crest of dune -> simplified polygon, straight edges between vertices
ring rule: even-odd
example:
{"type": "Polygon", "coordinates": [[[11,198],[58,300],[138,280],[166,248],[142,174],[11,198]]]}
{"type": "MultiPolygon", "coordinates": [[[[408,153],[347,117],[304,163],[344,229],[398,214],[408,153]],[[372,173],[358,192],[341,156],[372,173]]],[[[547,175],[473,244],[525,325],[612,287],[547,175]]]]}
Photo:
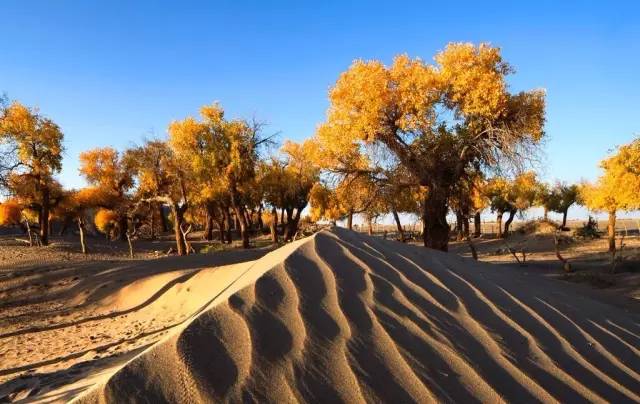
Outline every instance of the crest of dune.
{"type": "Polygon", "coordinates": [[[288,245],[261,258],[243,270],[192,321],[161,342],[135,358],[101,384],[76,400],[81,403],[164,402],[462,402],[640,402],[640,319],[636,314],[586,298],[554,281],[528,275],[519,268],[491,266],[449,254],[334,228],[288,245]]]}

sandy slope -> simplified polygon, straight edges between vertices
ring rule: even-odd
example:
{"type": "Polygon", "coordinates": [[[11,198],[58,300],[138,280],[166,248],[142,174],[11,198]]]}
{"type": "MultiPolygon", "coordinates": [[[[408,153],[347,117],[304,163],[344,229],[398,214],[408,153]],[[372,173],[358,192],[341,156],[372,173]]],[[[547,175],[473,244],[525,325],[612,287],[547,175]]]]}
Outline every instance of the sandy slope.
{"type": "Polygon", "coordinates": [[[408,402],[450,401],[463,402],[600,401],[623,402],[640,401],[640,317],[575,294],[559,283],[441,253],[336,229],[283,248],[258,260],[206,310],[181,330],[127,364],[104,384],[80,398],[79,402],[189,402],[238,401],[281,402],[303,401],[318,402],[408,402]]]}
{"type": "Polygon", "coordinates": [[[253,249],[248,251],[236,250],[212,254],[201,254],[184,257],[169,257],[140,261],[118,261],[54,262],[43,265],[26,264],[0,270],[0,395],[0,402],[15,401],[65,402],[110,374],[127,361],[168,334],[172,328],[189,322],[190,317],[208,305],[216,291],[222,290],[255,260],[266,253],[266,249],[253,249]]]}

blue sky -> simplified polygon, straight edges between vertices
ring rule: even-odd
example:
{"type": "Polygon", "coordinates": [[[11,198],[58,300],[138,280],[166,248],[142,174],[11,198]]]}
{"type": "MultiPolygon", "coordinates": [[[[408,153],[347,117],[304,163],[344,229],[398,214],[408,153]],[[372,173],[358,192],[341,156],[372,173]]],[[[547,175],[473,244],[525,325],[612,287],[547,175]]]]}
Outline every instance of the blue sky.
{"type": "Polygon", "coordinates": [[[82,186],[77,170],[78,152],[97,146],[112,146],[122,149],[147,137],[164,136],[169,121],[197,113],[199,106],[218,99],[231,117],[256,117],[269,123],[268,131],[281,132],[281,139],[300,139],[312,135],[316,125],[325,117],[328,89],[355,58],[391,60],[398,52],[429,59],[451,41],[489,42],[502,48],[504,58],[517,69],[510,81],[512,91],[542,87],[547,90],[548,102],[545,155],[542,171],[543,178],[571,181],[598,176],[597,162],[615,145],[627,142],[640,131],[640,2],[568,2],[546,1],[505,3],[471,2],[299,2],[231,1],[227,2],[93,1],[32,1],[6,0],[0,3],[0,92],[29,105],[37,106],[63,128],[67,148],[61,180],[66,186],[82,186]]]}

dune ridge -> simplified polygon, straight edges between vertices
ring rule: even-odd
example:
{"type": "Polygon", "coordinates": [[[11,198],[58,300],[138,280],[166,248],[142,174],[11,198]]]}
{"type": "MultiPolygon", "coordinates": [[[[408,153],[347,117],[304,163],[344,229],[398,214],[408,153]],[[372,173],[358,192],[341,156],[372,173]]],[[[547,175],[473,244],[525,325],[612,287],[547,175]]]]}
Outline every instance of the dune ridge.
{"type": "Polygon", "coordinates": [[[488,265],[448,254],[370,237],[335,228],[280,249],[254,262],[216,301],[182,329],[128,363],[103,384],[78,398],[76,402],[437,402],[640,402],[640,323],[638,315],[586,298],[553,281],[525,274],[522,270],[488,265]]]}

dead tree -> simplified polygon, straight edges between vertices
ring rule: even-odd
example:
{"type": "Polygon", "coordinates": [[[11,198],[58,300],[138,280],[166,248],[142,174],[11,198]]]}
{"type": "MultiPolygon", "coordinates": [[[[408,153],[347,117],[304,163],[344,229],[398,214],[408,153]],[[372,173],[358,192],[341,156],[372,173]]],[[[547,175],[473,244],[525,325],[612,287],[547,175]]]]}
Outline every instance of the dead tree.
{"type": "Polygon", "coordinates": [[[77,218],[77,221],[79,233],[80,238],[81,250],[83,254],[87,254],[88,250],[85,239],[85,229],[84,218],[81,216],[77,218]]]}
{"type": "Polygon", "coordinates": [[[568,260],[563,257],[562,256],[560,252],[560,245],[559,247],[560,241],[556,231],[554,234],[554,241],[556,257],[562,262],[563,266],[563,270],[567,273],[569,273],[573,271],[571,265],[568,260]]]}
{"type": "Polygon", "coordinates": [[[182,226],[186,223],[182,223],[180,226],[180,230],[182,234],[185,245],[186,256],[187,255],[191,253],[196,253],[190,242],[189,243],[188,238],[189,232],[190,234],[192,230],[192,226],[190,223],[186,229],[182,226]]]}

